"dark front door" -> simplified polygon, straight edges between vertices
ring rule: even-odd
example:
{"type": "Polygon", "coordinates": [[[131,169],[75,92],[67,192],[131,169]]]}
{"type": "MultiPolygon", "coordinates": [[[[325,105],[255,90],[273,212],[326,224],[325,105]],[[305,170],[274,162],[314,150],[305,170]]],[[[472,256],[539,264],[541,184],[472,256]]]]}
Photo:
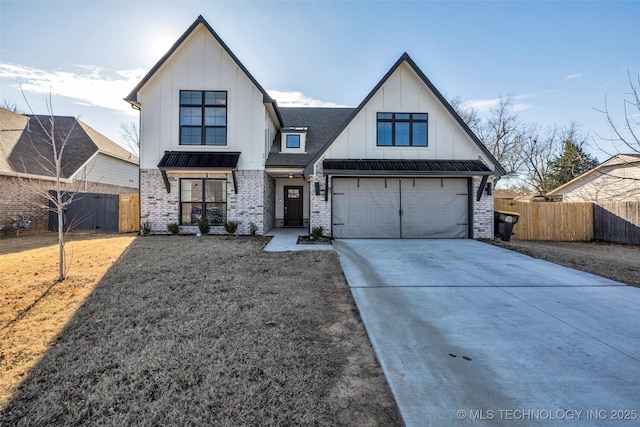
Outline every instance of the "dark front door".
{"type": "Polygon", "coordinates": [[[285,186],[284,191],[285,195],[284,200],[284,227],[303,227],[303,186],[285,186]]]}

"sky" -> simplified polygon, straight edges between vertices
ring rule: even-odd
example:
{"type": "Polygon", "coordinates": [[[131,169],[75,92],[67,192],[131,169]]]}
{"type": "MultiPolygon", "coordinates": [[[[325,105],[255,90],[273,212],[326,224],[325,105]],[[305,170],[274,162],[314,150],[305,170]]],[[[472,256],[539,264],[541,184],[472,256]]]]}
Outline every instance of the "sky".
{"type": "Polygon", "coordinates": [[[587,150],[602,162],[623,148],[606,141],[612,132],[602,111],[606,106],[616,122],[622,125],[624,100],[630,97],[629,75],[636,80],[640,74],[640,1],[354,1],[124,1],[0,0],[0,99],[37,114],[47,114],[49,94],[54,115],[76,117],[119,144],[127,146],[120,129],[122,123],[137,122],[139,114],[123,99],[201,14],[257,80],[281,106],[357,106],[405,51],[447,99],[456,98],[486,114],[501,96],[514,96],[514,108],[522,121],[546,128],[578,123],[583,133],[591,136],[587,150]]]}

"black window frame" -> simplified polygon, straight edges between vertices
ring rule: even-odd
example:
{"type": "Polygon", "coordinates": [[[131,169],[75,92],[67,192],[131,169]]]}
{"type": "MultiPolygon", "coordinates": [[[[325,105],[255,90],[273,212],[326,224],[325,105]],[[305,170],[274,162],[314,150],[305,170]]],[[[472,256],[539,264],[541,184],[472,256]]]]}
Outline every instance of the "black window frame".
{"type": "Polygon", "coordinates": [[[180,178],[179,199],[179,224],[185,226],[194,226],[198,224],[193,219],[193,207],[195,206],[200,209],[200,217],[202,216],[202,212],[208,213],[207,204],[211,204],[214,203],[219,205],[224,204],[224,212],[216,214],[211,208],[212,213],[209,217],[213,216],[215,220],[209,222],[211,226],[219,226],[223,225],[227,218],[228,204],[228,197],[227,193],[228,189],[228,181],[224,178],[180,178]],[[201,187],[200,202],[188,201],[183,201],[182,195],[183,185],[183,181],[200,181],[201,187]],[[211,201],[206,199],[206,181],[213,181],[224,182],[224,201],[211,201]],[[192,207],[190,222],[183,222],[183,205],[190,204],[192,207]],[[200,206],[196,206],[199,202],[200,206]]]}
{"type": "Polygon", "coordinates": [[[220,147],[228,145],[227,139],[228,135],[228,95],[227,91],[219,90],[180,90],[179,97],[179,145],[184,146],[207,146],[220,147]],[[201,123],[198,125],[187,124],[182,124],[183,120],[183,108],[196,108],[200,106],[200,119],[201,123]],[[224,125],[206,125],[206,115],[207,109],[224,109],[224,125]],[[224,129],[224,144],[207,144],[207,129],[224,129]],[[183,129],[200,129],[200,144],[183,143],[183,129]],[[183,94],[187,92],[200,93],[200,101],[197,103],[183,103],[183,94]],[[211,103],[207,103],[207,94],[224,94],[224,104],[211,103]]]}
{"type": "Polygon", "coordinates": [[[429,145],[428,130],[428,113],[406,113],[378,112],[376,116],[376,147],[412,147],[427,148],[429,145]],[[396,123],[407,123],[409,128],[408,145],[398,145],[396,142],[396,123]],[[414,123],[424,123],[426,128],[424,145],[414,145],[414,123]],[[391,145],[380,144],[380,123],[391,123],[391,145]],[[416,117],[418,116],[425,116],[424,119],[416,117]],[[408,118],[400,117],[402,116],[408,116],[408,118]],[[390,116],[392,117],[380,117],[383,116],[390,116]]]}

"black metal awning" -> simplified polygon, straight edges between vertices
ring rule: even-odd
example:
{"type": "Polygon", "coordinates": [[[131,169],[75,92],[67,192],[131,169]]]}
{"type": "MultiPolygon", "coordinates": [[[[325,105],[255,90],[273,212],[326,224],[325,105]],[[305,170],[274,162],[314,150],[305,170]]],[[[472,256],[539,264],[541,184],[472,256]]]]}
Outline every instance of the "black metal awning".
{"type": "Polygon", "coordinates": [[[445,175],[456,176],[467,176],[490,175],[492,172],[485,164],[477,160],[408,160],[392,159],[388,160],[372,159],[328,159],[323,161],[323,170],[326,175],[410,175],[441,176],[445,175]]]}
{"type": "Polygon", "coordinates": [[[234,189],[237,194],[237,183],[236,172],[240,152],[184,152],[166,151],[158,165],[164,181],[167,192],[170,193],[170,185],[166,171],[176,170],[199,171],[231,171],[234,185],[234,189]]]}
{"type": "Polygon", "coordinates": [[[236,170],[240,152],[184,152],[166,151],[158,166],[159,169],[164,170],[232,170],[236,170]]]}

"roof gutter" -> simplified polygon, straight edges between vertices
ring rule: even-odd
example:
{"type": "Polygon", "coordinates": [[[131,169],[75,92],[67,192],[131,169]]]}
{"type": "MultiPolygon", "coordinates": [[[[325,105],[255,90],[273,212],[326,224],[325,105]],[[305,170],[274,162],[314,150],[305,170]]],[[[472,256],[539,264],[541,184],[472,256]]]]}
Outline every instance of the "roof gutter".
{"type": "MultiPolygon", "coordinates": [[[[56,177],[51,177],[39,175],[25,173],[21,173],[13,171],[0,171],[0,175],[5,176],[20,178],[20,179],[37,180],[56,182],[57,181],[56,177]]],[[[60,178],[60,182],[71,184],[75,180],[66,178],[60,178]]]]}

